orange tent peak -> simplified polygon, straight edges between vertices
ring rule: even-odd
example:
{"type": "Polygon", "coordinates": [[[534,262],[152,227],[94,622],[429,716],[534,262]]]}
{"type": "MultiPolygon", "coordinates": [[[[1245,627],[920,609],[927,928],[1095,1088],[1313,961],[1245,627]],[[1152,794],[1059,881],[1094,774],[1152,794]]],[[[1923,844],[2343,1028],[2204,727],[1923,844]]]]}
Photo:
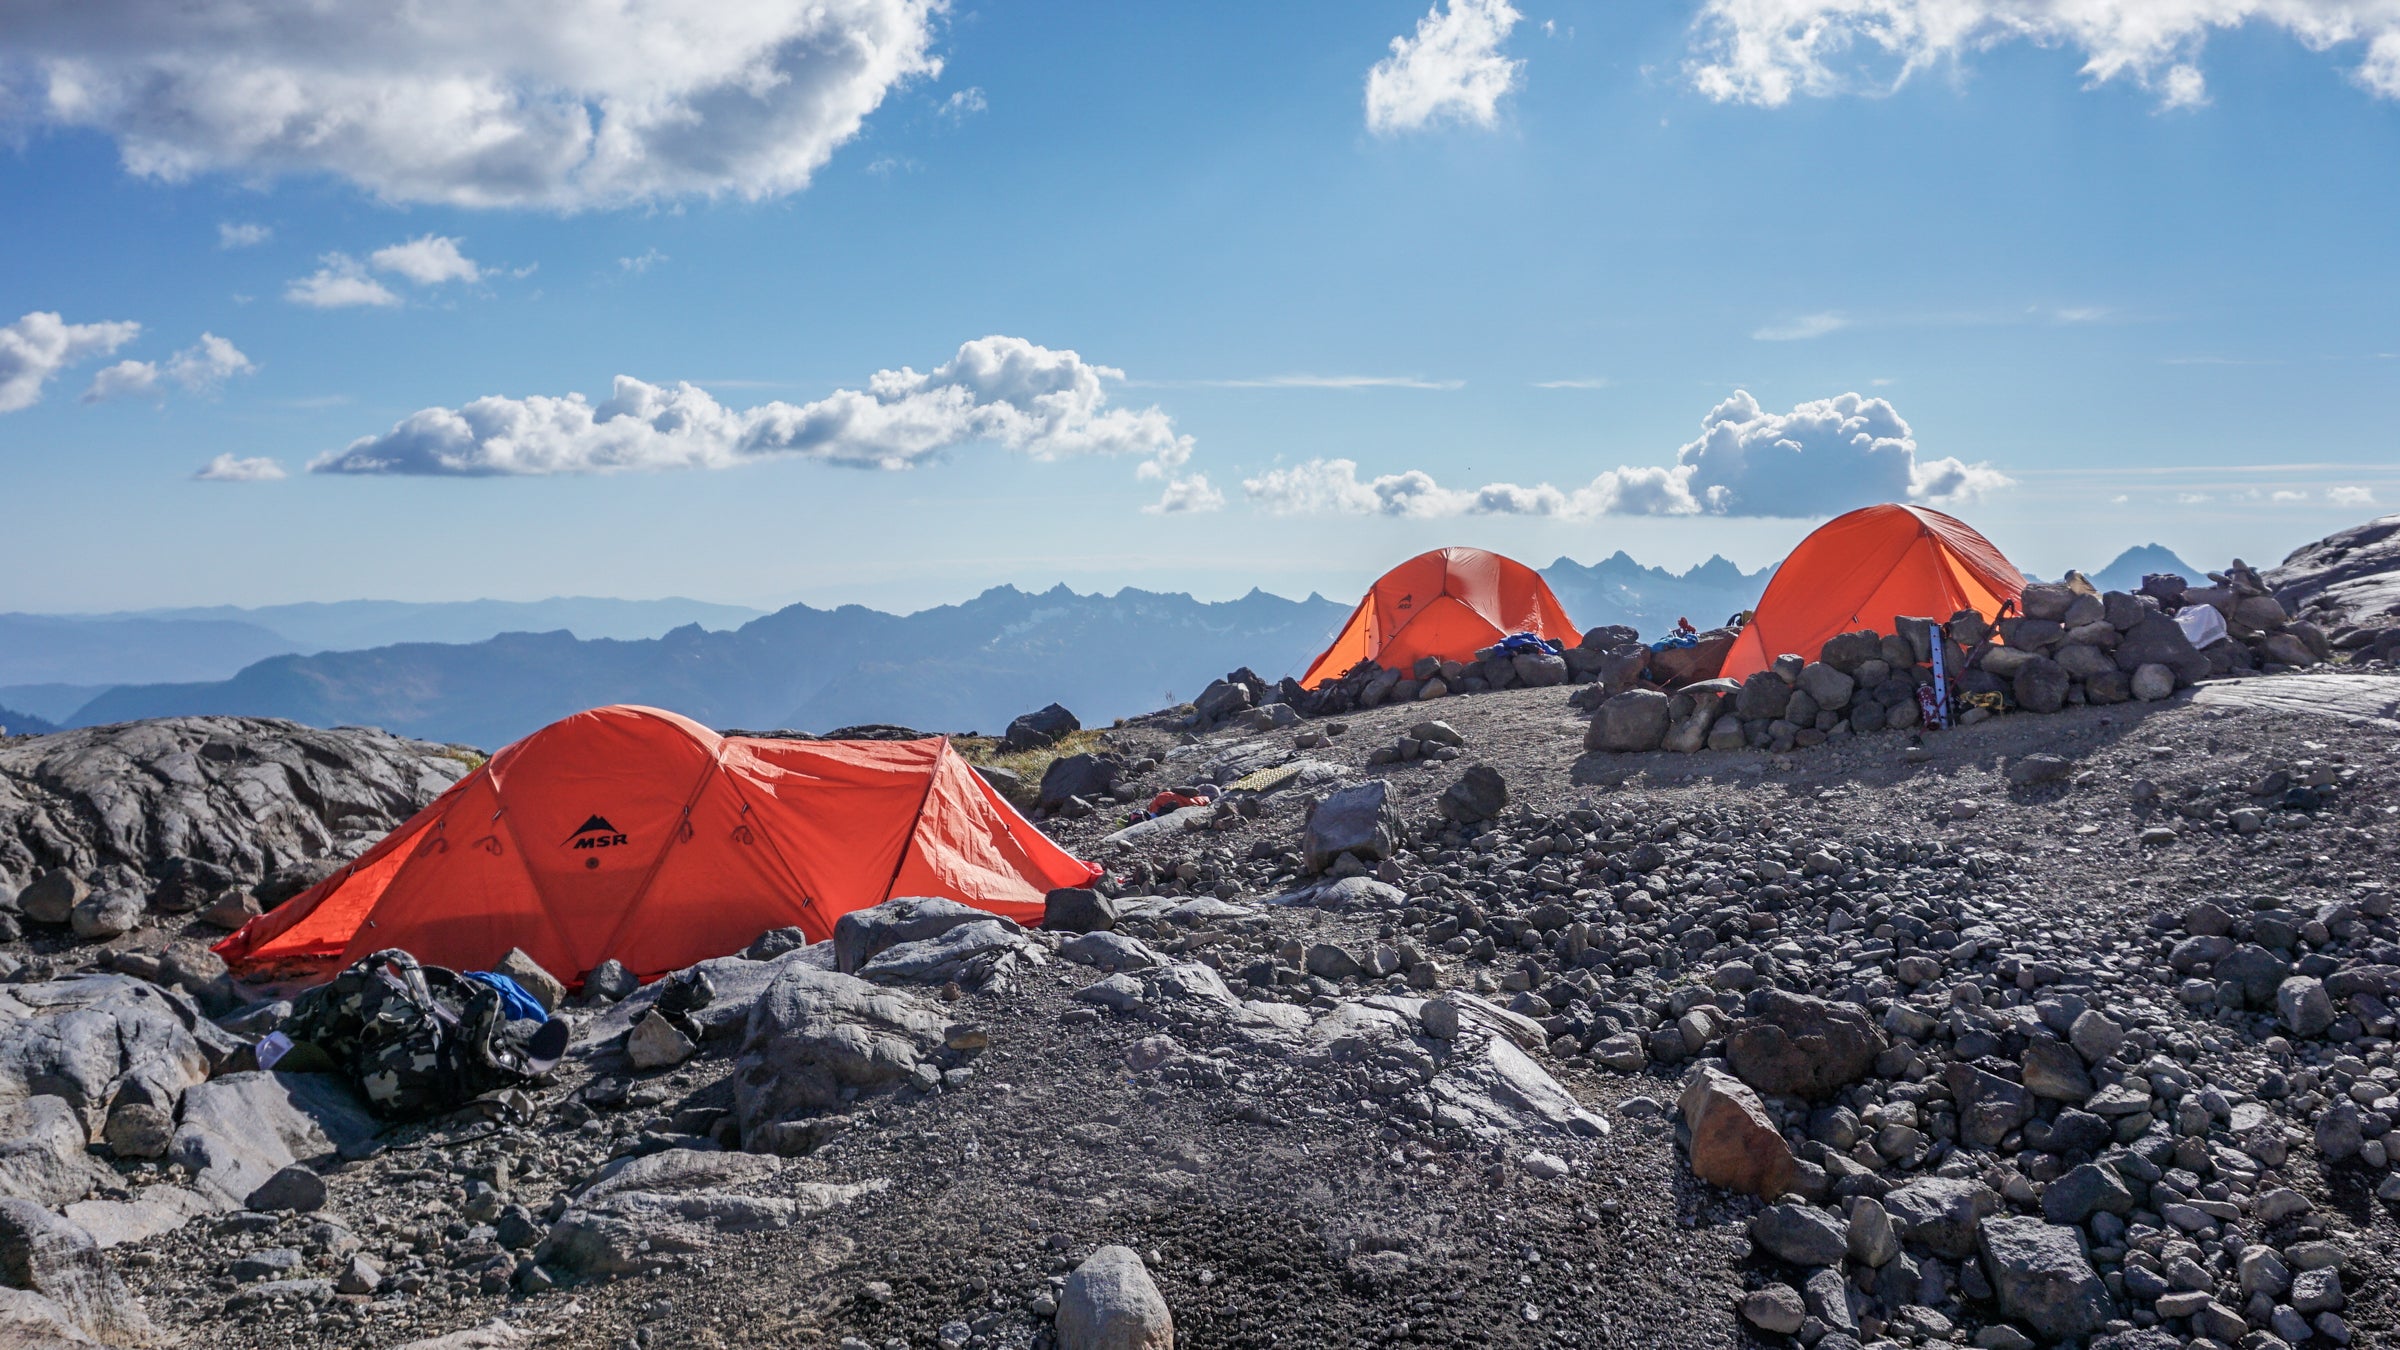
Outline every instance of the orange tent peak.
{"type": "Polygon", "coordinates": [[[1987,538],[1956,518],[1925,507],[1884,503],[1848,512],[1815,529],[1778,567],[1750,622],[1736,639],[1720,674],[1739,679],[1769,667],[1776,656],[1790,651],[1814,659],[1826,640],[1843,632],[1869,628],[1889,635],[1898,616],[1945,620],[1964,608],[1995,618],[2002,603],[2016,600],[2026,584],[2021,573],[1987,538]]]}
{"type": "Polygon", "coordinates": [[[1449,660],[1470,660],[1475,651],[1513,633],[1524,632],[1571,644],[1580,634],[1539,572],[1513,559],[1477,548],[1451,547],[1420,554],[1392,568],[1373,584],[1329,647],[1314,660],[1299,683],[1312,690],[1333,682],[1361,660],[1372,659],[1385,668],[1407,668],[1426,655],[1449,660]]]}

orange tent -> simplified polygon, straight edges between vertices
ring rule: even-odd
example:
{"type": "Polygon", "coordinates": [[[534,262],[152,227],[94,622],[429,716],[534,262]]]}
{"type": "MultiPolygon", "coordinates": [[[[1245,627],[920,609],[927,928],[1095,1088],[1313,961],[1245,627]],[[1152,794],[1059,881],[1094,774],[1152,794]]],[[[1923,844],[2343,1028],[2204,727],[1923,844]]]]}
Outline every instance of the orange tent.
{"type": "Polygon", "coordinates": [[[898,896],[948,897],[1023,922],[1039,921],[1048,889],[1088,884],[1102,871],[1066,853],[1015,812],[943,739],[869,742],[728,738],[668,711],[612,705],[559,720],[504,749],[346,868],[216,946],[236,974],[321,977],[381,948],[401,947],[428,962],[460,969],[484,969],[517,946],[570,985],[611,957],[645,978],[740,950],[764,931],[794,924],[821,941],[841,915],[898,896]]]}
{"type": "Polygon", "coordinates": [[[2020,572],[1980,533],[1949,515],[1920,507],[1886,504],[1850,511],[1811,532],[1777,569],[1750,623],[1740,632],[1719,673],[1737,679],[1767,668],[1779,653],[1798,653],[1813,658],[1829,637],[1863,628],[1892,633],[1896,616],[1919,616],[1943,620],[1969,607],[1994,618],[2002,602],[2016,600],[2026,584],[2020,572]]]}
{"type": "Polygon", "coordinates": [[[1407,669],[1423,656],[1460,660],[1512,633],[1526,632],[1571,644],[1580,635],[1545,582],[1535,570],[1501,555],[1471,548],[1446,548],[1414,556],[1376,580],[1331,645],[1312,663],[1300,684],[1313,689],[1335,681],[1359,661],[1372,658],[1386,668],[1407,669]]]}

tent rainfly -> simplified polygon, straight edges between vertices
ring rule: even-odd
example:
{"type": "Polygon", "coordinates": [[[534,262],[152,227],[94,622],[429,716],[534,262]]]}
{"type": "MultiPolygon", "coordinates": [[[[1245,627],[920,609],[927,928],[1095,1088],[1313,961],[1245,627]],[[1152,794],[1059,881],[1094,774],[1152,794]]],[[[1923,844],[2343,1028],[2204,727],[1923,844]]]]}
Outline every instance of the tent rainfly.
{"type": "Polygon", "coordinates": [[[1387,669],[1407,669],[1423,656],[1462,661],[1471,659],[1475,651],[1514,633],[1526,633],[1572,645],[1580,635],[1541,575],[1528,566],[1501,555],[1473,548],[1445,548],[1415,556],[1388,571],[1374,583],[1330,646],[1313,662],[1299,683],[1312,690],[1334,682],[1361,660],[1372,659],[1387,669]]]}
{"type": "Polygon", "coordinates": [[[427,962],[462,969],[487,968],[515,946],[571,985],[612,957],[645,978],[741,950],[763,931],[791,925],[822,941],[842,914],[898,896],[948,897],[1019,921],[1038,921],[1049,889],[1088,884],[1101,870],[1068,854],[1026,821],[943,739],[859,742],[731,738],[657,708],[615,705],[569,716],[505,748],[350,865],[216,946],[235,974],[264,978],[323,977],[381,948],[404,948],[427,962]]]}

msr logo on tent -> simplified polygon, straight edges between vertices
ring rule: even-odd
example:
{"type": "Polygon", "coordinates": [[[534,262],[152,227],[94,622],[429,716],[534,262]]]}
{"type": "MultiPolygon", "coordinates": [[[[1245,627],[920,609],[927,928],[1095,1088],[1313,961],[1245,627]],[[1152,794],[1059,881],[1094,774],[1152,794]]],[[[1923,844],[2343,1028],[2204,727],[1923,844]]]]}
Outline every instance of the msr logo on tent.
{"type": "Polygon", "coordinates": [[[570,837],[569,847],[576,850],[586,850],[628,845],[628,835],[617,831],[615,827],[602,816],[594,814],[570,837]]]}

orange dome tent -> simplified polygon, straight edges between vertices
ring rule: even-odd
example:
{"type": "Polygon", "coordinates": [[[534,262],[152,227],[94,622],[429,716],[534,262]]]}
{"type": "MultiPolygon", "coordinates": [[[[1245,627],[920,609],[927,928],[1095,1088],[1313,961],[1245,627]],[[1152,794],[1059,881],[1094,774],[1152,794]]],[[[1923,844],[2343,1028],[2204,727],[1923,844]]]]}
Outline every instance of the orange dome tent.
{"type": "Polygon", "coordinates": [[[1737,680],[1769,667],[1776,655],[1789,652],[1814,657],[1829,637],[1867,627],[1890,634],[1897,616],[1920,616],[1943,620],[1969,607],[1994,618],[2002,602],[2017,600],[2026,583],[2020,572],[1979,532],[1946,514],[1921,507],[1887,504],[1861,508],[1838,517],[1809,534],[1778,568],[1748,625],[1740,632],[1719,673],[1737,680]]]}
{"type": "Polygon", "coordinates": [[[485,969],[516,946],[570,985],[611,957],[644,978],[738,951],[768,929],[797,925],[814,941],[828,937],[840,915],[897,896],[945,896],[1019,921],[1039,921],[1047,890],[1090,883],[1101,871],[1065,852],[1015,812],[943,739],[860,742],[730,738],[664,710],[617,705],[571,715],[505,748],[349,866],[216,945],[237,975],[323,976],[381,948],[403,948],[428,962],[460,969],[485,969]]]}
{"type": "Polygon", "coordinates": [[[1512,633],[1524,632],[1572,644],[1580,635],[1551,590],[1535,570],[1502,555],[1472,548],[1447,548],[1420,554],[1391,569],[1373,584],[1332,644],[1311,665],[1300,684],[1312,690],[1335,681],[1360,660],[1372,659],[1385,668],[1405,669],[1424,656],[1460,660],[1512,633]]]}

